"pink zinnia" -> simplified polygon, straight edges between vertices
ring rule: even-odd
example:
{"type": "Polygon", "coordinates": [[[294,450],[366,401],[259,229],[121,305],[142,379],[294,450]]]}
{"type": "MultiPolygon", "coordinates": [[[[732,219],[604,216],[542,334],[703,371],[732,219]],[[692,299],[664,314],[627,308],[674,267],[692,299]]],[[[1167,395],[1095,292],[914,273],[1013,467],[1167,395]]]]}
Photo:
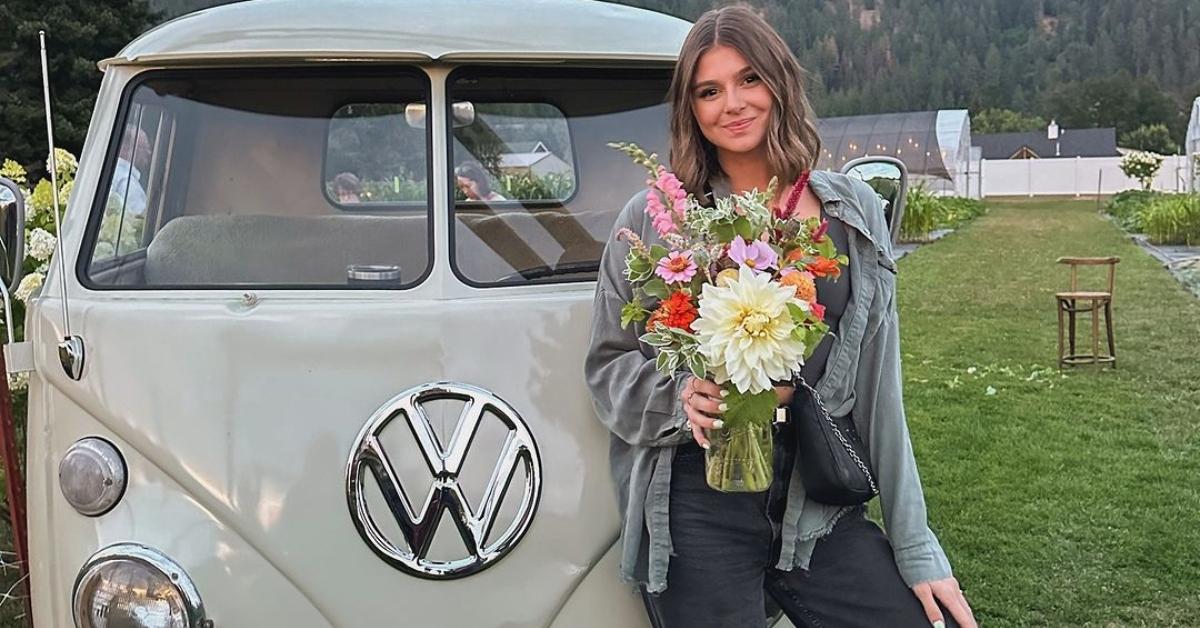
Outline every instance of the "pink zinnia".
{"type": "Polygon", "coordinates": [[[748,242],[739,236],[730,244],[729,255],[730,259],[742,266],[748,267],[757,272],[776,267],[777,262],[777,256],[775,252],[766,242],[757,240],[748,242]]]}
{"type": "Polygon", "coordinates": [[[692,257],[691,251],[673,251],[668,256],[661,259],[655,270],[656,274],[668,283],[678,283],[690,281],[695,275],[697,271],[697,267],[692,257]]]}

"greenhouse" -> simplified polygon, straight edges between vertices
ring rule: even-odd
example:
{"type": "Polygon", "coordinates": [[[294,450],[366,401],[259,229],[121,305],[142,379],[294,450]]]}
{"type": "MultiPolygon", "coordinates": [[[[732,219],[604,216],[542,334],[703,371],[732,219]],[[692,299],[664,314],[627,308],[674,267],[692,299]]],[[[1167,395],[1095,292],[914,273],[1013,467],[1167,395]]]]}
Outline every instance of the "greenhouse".
{"type": "Polygon", "coordinates": [[[1183,152],[1189,157],[1190,167],[1190,190],[1195,191],[1200,191],[1200,97],[1197,97],[1192,104],[1190,120],[1188,125],[1183,152]]]}
{"type": "Polygon", "coordinates": [[[855,158],[871,155],[893,156],[903,160],[913,181],[923,181],[933,189],[960,194],[971,188],[969,167],[971,156],[970,120],[966,109],[879,114],[819,119],[818,128],[822,143],[822,153],[817,167],[836,170],[855,158]]]}

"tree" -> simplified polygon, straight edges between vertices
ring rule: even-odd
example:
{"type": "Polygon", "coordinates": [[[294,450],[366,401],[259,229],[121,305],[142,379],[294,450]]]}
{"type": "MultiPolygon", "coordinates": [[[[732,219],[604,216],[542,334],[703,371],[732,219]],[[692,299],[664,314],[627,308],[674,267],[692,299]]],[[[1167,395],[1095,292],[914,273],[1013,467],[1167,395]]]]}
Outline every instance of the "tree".
{"type": "Polygon", "coordinates": [[[55,143],[76,154],[81,150],[102,76],[96,62],[113,55],[157,20],[143,0],[110,0],[100,3],[83,0],[58,0],[50,4],[40,0],[6,0],[0,4],[0,25],[4,25],[5,42],[0,43],[0,137],[4,143],[0,151],[28,168],[31,179],[41,176],[47,155],[41,70],[38,48],[38,30],[46,30],[51,99],[54,109],[55,143]]]}
{"type": "Polygon", "coordinates": [[[1145,125],[1162,124],[1168,128],[1172,137],[1182,137],[1186,124],[1181,108],[1170,96],[1162,91],[1152,78],[1136,78],[1123,71],[1108,77],[1096,77],[1080,81],[1065,83],[1046,95],[1043,105],[1044,113],[1053,117],[1065,128],[1082,128],[1115,127],[1118,136],[1145,125]]]}
{"type": "Polygon", "coordinates": [[[1119,145],[1124,148],[1138,149],[1164,155],[1178,153],[1178,145],[1172,140],[1169,129],[1164,124],[1143,125],[1119,136],[1119,145]]]}
{"type": "Polygon", "coordinates": [[[1007,109],[997,108],[987,108],[971,116],[971,133],[976,134],[1034,131],[1044,129],[1048,123],[1041,117],[1007,109]]]}

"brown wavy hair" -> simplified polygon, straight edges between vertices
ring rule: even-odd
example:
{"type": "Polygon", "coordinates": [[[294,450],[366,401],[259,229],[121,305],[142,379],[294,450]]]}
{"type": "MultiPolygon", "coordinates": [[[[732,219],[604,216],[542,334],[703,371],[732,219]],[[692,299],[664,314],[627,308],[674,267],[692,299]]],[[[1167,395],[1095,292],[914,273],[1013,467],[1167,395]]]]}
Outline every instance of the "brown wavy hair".
{"type": "Polygon", "coordinates": [[[707,11],[697,20],[684,41],[676,64],[668,94],[670,106],[670,160],[672,169],[687,190],[700,198],[710,177],[721,172],[715,146],[704,137],[695,118],[692,107],[692,84],[700,56],[717,45],[729,46],[740,52],[772,93],[774,101],[766,137],[768,158],[771,174],[779,177],[781,186],[787,186],[803,172],[816,166],[821,146],[810,103],[803,85],[807,74],[779,34],[751,6],[735,5],[707,11]]]}

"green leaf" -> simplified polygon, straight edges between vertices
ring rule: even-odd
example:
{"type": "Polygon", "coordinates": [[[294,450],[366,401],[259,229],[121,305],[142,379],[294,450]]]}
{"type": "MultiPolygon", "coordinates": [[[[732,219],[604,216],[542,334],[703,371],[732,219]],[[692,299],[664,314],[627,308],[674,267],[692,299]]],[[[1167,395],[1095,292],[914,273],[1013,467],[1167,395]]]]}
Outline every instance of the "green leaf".
{"type": "Polygon", "coordinates": [[[638,339],[655,348],[663,349],[670,346],[673,342],[670,333],[660,330],[645,333],[638,339]]]}
{"type": "Polygon", "coordinates": [[[788,303],[787,306],[790,314],[792,318],[798,325],[803,323],[808,320],[810,315],[799,305],[795,303],[788,303]]]}
{"type": "Polygon", "coordinates": [[[653,263],[656,263],[663,258],[669,256],[669,251],[666,247],[656,244],[650,247],[650,258],[653,263]]]}
{"type": "Polygon", "coordinates": [[[668,353],[664,351],[660,351],[657,357],[656,362],[656,369],[661,372],[671,372],[668,370],[669,358],[668,353]]]}
{"type": "Polygon", "coordinates": [[[748,219],[744,217],[739,217],[734,222],[733,227],[737,234],[745,240],[750,241],[754,239],[753,227],[748,219]]]}
{"type": "Polygon", "coordinates": [[[712,230],[717,236],[721,243],[728,243],[732,241],[737,234],[732,224],[713,224],[712,230]]]}
{"type": "Polygon", "coordinates": [[[629,302],[623,306],[621,314],[621,328],[627,328],[633,322],[639,322],[645,319],[648,314],[647,310],[638,303],[634,302],[629,302]]]}
{"type": "Polygon", "coordinates": [[[738,427],[755,424],[768,424],[774,420],[775,409],[778,404],[778,398],[773,388],[755,394],[743,394],[738,392],[735,387],[727,384],[724,388],[729,391],[729,395],[723,399],[729,408],[721,415],[727,427],[738,427]]]}
{"type": "Polygon", "coordinates": [[[666,299],[669,295],[669,290],[665,281],[658,277],[654,277],[646,282],[642,287],[643,291],[648,295],[660,299],[666,299]]]}
{"type": "Polygon", "coordinates": [[[688,368],[695,377],[703,379],[705,376],[706,366],[702,356],[698,355],[693,355],[688,361],[688,368]]]}

